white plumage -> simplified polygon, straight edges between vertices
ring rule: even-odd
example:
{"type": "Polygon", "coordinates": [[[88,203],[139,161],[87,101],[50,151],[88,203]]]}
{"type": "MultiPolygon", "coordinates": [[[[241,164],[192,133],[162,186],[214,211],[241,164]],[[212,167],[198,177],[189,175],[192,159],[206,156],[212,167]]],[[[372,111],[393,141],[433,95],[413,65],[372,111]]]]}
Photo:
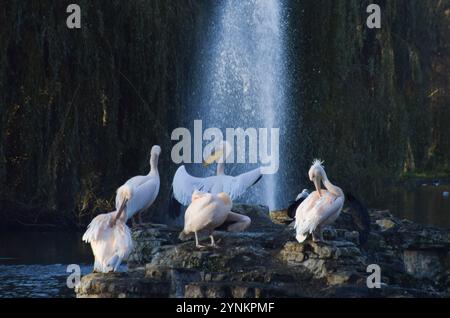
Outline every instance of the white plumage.
{"type": "Polygon", "coordinates": [[[118,189],[117,193],[120,199],[120,206],[118,210],[113,212],[98,215],[92,220],[82,238],[86,243],[90,243],[95,258],[94,271],[105,273],[117,270],[123,259],[128,257],[132,250],[133,246],[130,230],[126,224],[126,209],[128,200],[133,196],[132,188],[128,186],[123,186],[118,189]]]}
{"type": "Polygon", "coordinates": [[[246,216],[231,212],[232,204],[231,199],[227,193],[223,192],[216,195],[214,194],[195,191],[192,196],[191,200],[192,202],[187,209],[185,213],[185,223],[184,228],[180,235],[180,239],[187,239],[191,234],[195,234],[196,246],[199,247],[203,247],[198,240],[198,233],[203,233],[209,235],[211,242],[211,246],[215,246],[214,238],[212,235],[215,229],[227,222],[233,223],[228,228],[229,231],[242,231],[250,225],[250,218],[246,216]]]}
{"type": "Polygon", "coordinates": [[[300,243],[304,241],[309,234],[313,234],[313,241],[323,240],[322,232],[324,227],[334,222],[339,216],[344,203],[344,195],[342,190],[338,187],[333,185],[328,179],[321,161],[315,160],[309,171],[309,179],[314,182],[316,190],[312,193],[301,203],[297,209],[295,219],[296,238],[300,243]],[[326,190],[321,190],[321,181],[323,181],[326,190]]]}
{"type": "MultiPolygon", "coordinates": [[[[128,180],[124,185],[130,186],[133,190],[133,196],[127,204],[127,219],[131,218],[135,215],[139,215],[139,223],[142,223],[140,217],[140,213],[148,209],[154,202],[159,192],[160,184],[160,179],[158,169],[158,161],[161,151],[160,146],[156,145],[151,148],[150,163],[150,172],[146,175],[136,176],[128,180]]],[[[116,195],[116,209],[118,209],[120,204],[120,199],[118,195],[116,195]]]]}
{"type": "Polygon", "coordinates": [[[202,178],[191,176],[186,170],[184,165],[178,168],[174,176],[173,185],[173,193],[177,201],[184,205],[189,205],[191,201],[191,195],[196,190],[216,194],[223,192],[227,193],[233,201],[238,198],[251,186],[256,183],[261,176],[260,167],[235,177],[223,174],[224,175],[219,175],[202,178]]]}
{"type": "Polygon", "coordinates": [[[181,204],[186,206],[191,203],[191,197],[195,190],[215,194],[225,192],[230,196],[231,200],[235,200],[245,193],[246,190],[257,182],[262,176],[261,169],[257,168],[234,177],[225,174],[224,169],[226,159],[221,158],[225,155],[225,158],[228,158],[231,152],[229,143],[225,142],[221,142],[216,148],[215,152],[203,164],[208,165],[217,160],[217,175],[203,178],[191,176],[186,170],[184,165],[180,166],[175,173],[172,186],[175,199],[181,204]]]}

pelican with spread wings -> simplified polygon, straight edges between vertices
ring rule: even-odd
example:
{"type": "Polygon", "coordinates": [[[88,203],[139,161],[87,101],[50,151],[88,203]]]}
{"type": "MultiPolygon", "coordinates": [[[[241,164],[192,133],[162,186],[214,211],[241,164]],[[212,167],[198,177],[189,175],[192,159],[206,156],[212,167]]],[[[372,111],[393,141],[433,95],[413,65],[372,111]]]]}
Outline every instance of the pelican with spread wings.
{"type": "Polygon", "coordinates": [[[235,200],[245,193],[247,189],[259,181],[262,176],[261,169],[257,168],[237,176],[225,175],[225,165],[226,159],[230,157],[231,153],[231,145],[225,141],[221,141],[213,150],[210,156],[205,160],[204,165],[207,166],[217,161],[217,175],[203,178],[193,176],[188,173],[184,165],[180,166],[177,170],[174,176],[172,186],[174,198],[182,205],[187,206],[191,203],[191,198],[194,191],[199,191],[214,194],[225,192],[230,196],[231,200],[235,200]]]}

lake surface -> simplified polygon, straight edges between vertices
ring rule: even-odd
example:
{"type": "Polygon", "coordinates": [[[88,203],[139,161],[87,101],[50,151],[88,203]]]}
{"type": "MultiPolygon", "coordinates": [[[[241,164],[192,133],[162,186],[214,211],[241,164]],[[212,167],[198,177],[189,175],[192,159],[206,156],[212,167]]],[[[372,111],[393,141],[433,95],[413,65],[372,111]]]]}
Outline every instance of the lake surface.
{"type": "Polygon", "coordinates": [[[8,231],[0,233],[0,298],[5,297],[74,297],[74,291],[65,284],[70,273],[66,272],[68,264],[79,264],[82,275],[91,272],[93,259],[89,245],[81,241],[82,233],[63,231],[39,231],[34,229],[29,231],[8,231]]]}
{"type": "MultiPolygon", "coordinates": [[[[68,264],[76,264],[80,265],[82,276],[92,271],[93,258],[90,246],[81,241],[82,233],[66,231],[48,231],[35,229],[27,231],[0,232],[0,298],[5,297],[75,297],[74,291],[65,286],[69,273],[66,272],[68,264]]],[[[449,184],[436,186],[432,185],[420,186],[412,188],[399,187],[388,189],[381,200],[377,204],[377,208],[385,208],[391,210],[397,217],[406,218],[424,224],[450,229],[450,198],[446,198],[441,194],[445,191],[450,191],[449,184]]],[[[121,270],[126,270],[126,265],[122,265],[121,270]]]]}
{"type": "Polygon", "coordinates": [[[450,229],[450,197],[444,197],[443,192],[450,192],[450,185],[446,183],[437,185],[427,184],[411,187],[394,187],[387,189],[382,198],[377,203],[377,208],[388,209],[397,217],[408,219],[421,224],[450,229]]]}

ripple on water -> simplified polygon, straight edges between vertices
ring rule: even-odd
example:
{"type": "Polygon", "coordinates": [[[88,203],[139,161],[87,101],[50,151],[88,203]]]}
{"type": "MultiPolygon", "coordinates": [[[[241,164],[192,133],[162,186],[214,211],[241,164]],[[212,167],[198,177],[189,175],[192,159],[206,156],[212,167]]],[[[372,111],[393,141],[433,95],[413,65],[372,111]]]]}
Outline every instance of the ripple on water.
{"type": "MultiPolygon", "coordinates": [[[[67,278],[70,273],[66,273],[67,265],[61,264],[55,264],[51,265],[0,265],[0,298],[10,298],[14,297],[25,298],[44,298],[51,297],[66,298],[75,297],[74,290],[67,287],[66,282],[67,278]]],[[[92,265],[84,265],[80,266],[82,275],[89,274],[92,270],[92,265]]]]}

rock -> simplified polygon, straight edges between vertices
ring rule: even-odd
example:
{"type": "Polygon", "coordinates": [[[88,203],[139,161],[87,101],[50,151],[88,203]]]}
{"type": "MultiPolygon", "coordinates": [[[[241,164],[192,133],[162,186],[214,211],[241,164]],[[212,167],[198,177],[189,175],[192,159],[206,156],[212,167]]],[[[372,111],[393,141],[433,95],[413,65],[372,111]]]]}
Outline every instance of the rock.
{"type": "Polygon", "coordinates": [[[388,219],[382,219],[380,220],[376,220],[376,224],[384,231],[388,230],[395,227],[396,225],[392,220],[388,219]]]}
{"type": "Polygon", "coordinates": [[[450,295],[450,271],[448,267],[450,260],[450,232],[422,226],[406,220],[398,220],[387,211],[371,211],[372,230],[364,247],[359,246],[359,234],[351,222],[351,217],[344,212],[334,225],[324,230],[325,243],[316,243],[308,239],[300,245],[294,238],[294,229],[281,222],[272,221],[268,209],[260,206],[237,205],[232,209],[252,217],[252,224],[248,231],[241,233],[215,232],[218,248],[197,249],[193,241],[181,242],[177,238],[181,228],[153,224],[134,231],[135,249],[129,260],[129,271],[124,273],[85,275],[76,291],[78,297],[245,297],[249,298],[278,297],[445,297],[450,295]],[[368,289],[366,283],[368,264],[378,264],[381,269],[382,289],[368,289]]]}
{"type": "Polygon", "coordinates": [[[256,283],[233,283],[192,283],[186,286],[186,292],[185,297],[188,298],[253,298],[294,297],[306,297],[295,286],[287,284],[277,285],[271,285],[256,283]]]}
{"type": "Polygon", "coordinates": [[[359,245],[359,236],[360,236],[359,232],[355,231],[346,231],[344,235],[344,239],[357,245],[359,245]]]}
{"type": "Polygon", "coordinates": [[[252,221],[250,226],[247,230],[251,232],[254,231],[272,230],[276,228],[282,229],[283,227],[276,224],[272,221],[269,211],[268,207],[260,205],[253,206],[241,204],[234,204],[232,210],[237,213],[246,215],[251,218],[252,221]]]}
{"type": "MultiPolygon", "coordinates": [[[[328,227],[323,231],[323,236],[325,240],[330,241],[336,240],[338,237],[338,233],[334,228],[328,227]]],[[[344,232],[346,232],[345,230],[344,232]]]]}
{"type": "Polygon", "coordinates": [[[403,254],[403,258],[405,266],[406,271],[410,274],[417,278],[432,278],[436,276],[442,269],[440,260],[442,256],[440,255],[439,251],[406,250],[403,254]]]}
{"type": "Polygon", "coordinates": [[[343,271],[341,272],[333,273],[327,276],[327,283],[330,285],[341,285],[347,283],[350,279],[352,275],[352,273],[347,271],[343,271]]]}
{"type": "Polygon", "coordinates": [[[128,266],[131,268],[144,265],[147,263],[151,262],[152,258],[156,255],[159,250],[165,246],[175,244],[179,242],[178,237],[181,229],[173,228],[168,228],[167,225],[159,224],[150,224],[144,229],[138,229],[132,232],[132,236],[134,244],[134,249],[128,260],[128,266]]]}
{"type": "Polygon", "coordinates": [[[291,265],[297,265],[301,263],[305,260],[305,254],[303,253],[304,247],[305,246],[297,243],[299,242],[290,241],[285,244],[279,255],[281,260],[291,265]]]}
{"type": "Polygon", "coordinates": [[[294,221],[294,219],[290,218],[288,215],[287,210],[279,210],[277,211],[270,211],[270,217],[272,221],[276,224],[278,224],[283,225],[288,224],[294,221]]]}
{"type": "Polygon", "coordinates": [[[166,283],[168,282],[144,278],[144,271],[141,269],[137,269],[126,273],[115,273],[103,274],[95,273],[84,276],[81,281],[79,286],[75,290],[78,298],[112,298],[161,297],[169,297],[171,285],[166,283]]]}

